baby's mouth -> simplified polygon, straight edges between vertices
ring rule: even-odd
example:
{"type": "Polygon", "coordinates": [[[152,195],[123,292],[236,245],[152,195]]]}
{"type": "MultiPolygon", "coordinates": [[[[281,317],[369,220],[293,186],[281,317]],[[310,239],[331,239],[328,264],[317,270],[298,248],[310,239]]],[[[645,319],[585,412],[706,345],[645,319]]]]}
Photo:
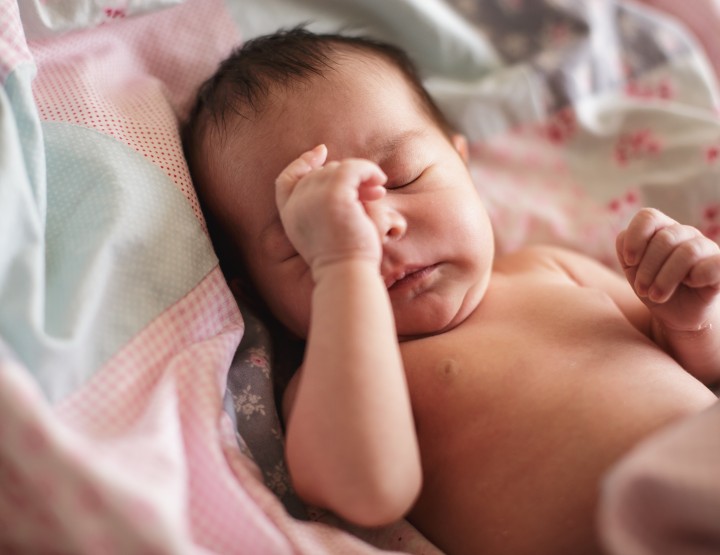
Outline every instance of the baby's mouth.
{"type": "Polygon", "coordinates": [[[409,268],[401,272],[397,273],[385,278],[385,284],[388,290],[400,289],[404,287],[412,284],[420,280],[430,274],[437,266],[436,264],[428,266],[409,268]]]}

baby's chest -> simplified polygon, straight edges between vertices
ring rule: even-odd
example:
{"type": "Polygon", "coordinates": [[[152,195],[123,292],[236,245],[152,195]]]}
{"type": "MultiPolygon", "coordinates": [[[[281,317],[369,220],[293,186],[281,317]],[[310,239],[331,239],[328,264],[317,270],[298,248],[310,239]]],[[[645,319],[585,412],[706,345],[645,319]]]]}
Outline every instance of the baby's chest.
{"type": "Polygon", "coordinates": [[[530,290],[518,291],[492,291],[475,312],[457,328],[444,334],[419,340],[401,347],[416,418],[440,426],[457,426],[467,421],[468,415],[476,414],[490,416],[512,410],[553,410],[549,405],[560,405],[597,380],[605,367],[612,363],[610,354],[618,361],[656,347],[630,324],[610,299],[602,293],[573,286],[546,286],[530,290]]]}

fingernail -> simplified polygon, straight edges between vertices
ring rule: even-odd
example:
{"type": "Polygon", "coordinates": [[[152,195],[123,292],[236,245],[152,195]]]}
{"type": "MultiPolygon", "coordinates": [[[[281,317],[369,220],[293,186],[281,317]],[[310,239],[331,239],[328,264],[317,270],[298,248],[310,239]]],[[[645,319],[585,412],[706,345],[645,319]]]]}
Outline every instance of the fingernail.
{"type": "Polygon", "coordinates": [[[320,144],[303,153],[300,157],[303,159],[312,167],[316,165],[324,163],[324,160],[327,156],[326,152],[326,148],[324,144],[320,144]]]}
{"type": "Polygon", "coordinates": [[[636,258],[634,253],[625,252],[625,261],[628,266],[634,266],[636,262],[636,258]]]}
{"type": "Polygon", "coordinates": [[[648,294],[648,287],[643,284],[636,283],[635,286],[636,293],[641,297],[646,297],[648,294]]]}
{"type": "Polygon", "coordinates": [[[662,290],[656,286],[654,286],[650,288],[648,296],[652,302],[657,302],[662,298],[663,294],[662,290]]]}
{"type": "Polygon", "coordinates": [[[310,154],[312,158],[314,158],[319,155],[322,151],[325,145],[324,144],[320,144],[307,151],[302,155],[304,156],[310,154]]]}

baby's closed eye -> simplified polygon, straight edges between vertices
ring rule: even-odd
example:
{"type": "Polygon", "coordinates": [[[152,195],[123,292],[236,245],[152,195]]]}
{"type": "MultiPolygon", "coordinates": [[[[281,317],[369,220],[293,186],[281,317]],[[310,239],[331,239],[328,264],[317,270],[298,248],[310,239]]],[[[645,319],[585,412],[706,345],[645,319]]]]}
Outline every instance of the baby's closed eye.
{"type": "Polygon", "coordinates": [[[391,190],[395,190],[402,189],[411,185],[417,183],[424,173],[424,170],[415,173],[403,176],[403,175],[389,179],[385,185],[386,189],[391,190]]]}

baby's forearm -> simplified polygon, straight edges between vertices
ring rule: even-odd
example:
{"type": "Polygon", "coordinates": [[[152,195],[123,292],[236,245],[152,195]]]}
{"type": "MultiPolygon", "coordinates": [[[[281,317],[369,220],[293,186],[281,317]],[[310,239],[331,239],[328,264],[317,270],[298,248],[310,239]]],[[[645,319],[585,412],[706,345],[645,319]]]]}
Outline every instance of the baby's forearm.
{"type": "Polygon", "coordinates": [[[685,369],[705,384],[712,385],[720,383],[720,318],[715,318],[702,328],[696,331],[679,331],[670,329],[654,318],[652,324],[652,332],[657,343],[670,353],[678,362],[685,369]]]}
{"type": "Polygon", "coordinates": [[[401,517],[409,508],[419,491],[421,478],[419,456],[408,392],[390,304],[385,286],[375,263],[368,261],[340,262],[325,269],[316,279],[312,303],[312,318],[301,379],[288,424],[287,457],[295,488],[307,501],[333,510],[347,519],[361,525],[383,524],[401,517]]]}

